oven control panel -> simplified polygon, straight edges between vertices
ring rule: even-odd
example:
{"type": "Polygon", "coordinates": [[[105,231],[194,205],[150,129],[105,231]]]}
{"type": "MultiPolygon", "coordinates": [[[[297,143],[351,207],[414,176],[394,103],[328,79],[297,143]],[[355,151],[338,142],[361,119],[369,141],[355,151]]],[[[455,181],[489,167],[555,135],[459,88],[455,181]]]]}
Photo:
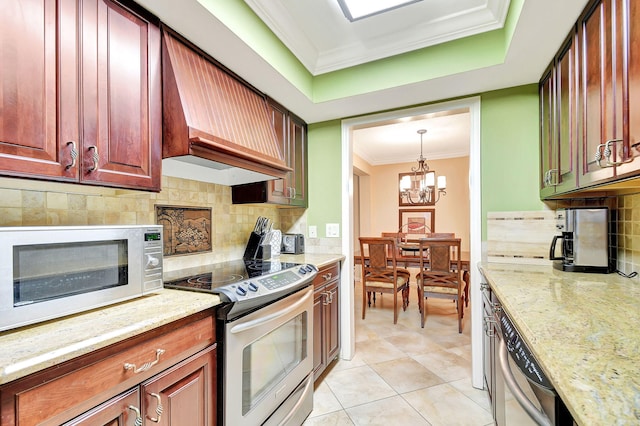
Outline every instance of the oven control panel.
{"type": "Polygon", "coordinates": [[[512,358],[528,380],[544,388],[551,390],[553,387],[546,375],[539,366],[539,364],[508,317],[503,313],[500,317],[500,326],[503,338],[506,344],[508,350],[512,358]]]}

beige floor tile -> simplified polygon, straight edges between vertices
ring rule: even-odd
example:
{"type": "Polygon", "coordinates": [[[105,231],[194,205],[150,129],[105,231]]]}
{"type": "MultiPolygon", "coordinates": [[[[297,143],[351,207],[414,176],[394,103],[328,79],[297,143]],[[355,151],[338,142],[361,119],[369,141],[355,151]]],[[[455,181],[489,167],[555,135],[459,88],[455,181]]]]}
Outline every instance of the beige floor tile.
{"type": "Polygon", "coordinates": [[[477,389],[472,386],[470,378],[466,378],[460,380],[449,382],[449,384],[468,397],[484,409],[489,412],[491,411],[491,407],[489,398],[487,392],[483,390],[477,389]]]}
{"type": "Polygon", "coordinates": [[[398,349],[390,343],[383,339],[371,339],[356,343],[356,353],[359,353],[363,361],[370,365],[376,363],[407,357],[405,353],[398,349]]]}
{"type": "Polygon", "coordinates": [[[322,416],[316,417],[310,418],[312,417],[307,418],[303,425],[306,426],[353,426],[354,424],[344,410],[339,411],[335,412],[322,416]]]}
{"type": "Polygon", "coordinates": [[[396,396],[346,409],[347,413],[356,426],[365,425],[382,425],[387,426],[391,425],[430,426],[428,422],[412,407],[400,396],[396,396]]]}
{"type": "Polygon", "coordinates": [[[343,407],[347,408],[396,395],[396,392],[373,370],[368,366],[362,366],[338,372],[328,375],[325,379],[329,387],[340,403],[343,407]]]}
{"type": "Polygon", "coordinates": [[[430,299],[427,304],[427,321],[424,328],[420,328],[420,317],[418,311],[415,288],[411,291],[409,308],[404,312],[400,310],[397,324],[393,324],[392,298],[384,294],[382,301],[378,300],[375,307],[368,308],[366,319],[361,320],[361,303],[359,285],[356,285],[356,298],[355,309],[356,351],[352,360],[340,360],[332,365],[323,379],[332,395],[345,410],[341,410],[321,414],[323,410],[332,410],[335,406],[324,389],[318,388],[319,405],[304,425],[360,425],[383,424],[388,426],[421,425],[461,425],[484,426],[493,424],[486,391],[476,389],[471,386],[471,338],[470,307],[466,308],[463,333],[458,333],[455,306],[448,300],[430,299]]]}
{"type": "Polygon", "coordinates": [[[410,404],[433,426],[474,426],[490,424],[492,420],[491,414],[479,406],[474,402],[449,384],[445,384],[434,386],[401,395],[410,404]]]}
{"type": "Polygon", "coordinates": [[[471,365],[469,361],[447,350],[440,351],[436,351],[412,357],[418,362],[447,382],[458,380],[471,377],[471,365]]]}
{"type": "Polygon", "coordinates": [[[443,380],[430,371],[413,359],[409,357],[370,365],[374,371],[375,371],[390,385],[400,394],[432,386],[443,383],[443,380]]]}
{"type": "Polygon", "coordinates": [[[339,359],[331,366],[328,368],[331,368],[329,374],[333,374],[335,372],[345,370],[352,368],[360,367],[368,364],[363,360],[360,352],[356,352],[351,360],[339,359]]]}
{"type": "Polygon", "coordinates": [[[314,389],[313,406],[313,410],[309,416],[310,417],[316,417],[342,410],[343,408],[333,393],[324,380],[321,384],[314,389]]]}

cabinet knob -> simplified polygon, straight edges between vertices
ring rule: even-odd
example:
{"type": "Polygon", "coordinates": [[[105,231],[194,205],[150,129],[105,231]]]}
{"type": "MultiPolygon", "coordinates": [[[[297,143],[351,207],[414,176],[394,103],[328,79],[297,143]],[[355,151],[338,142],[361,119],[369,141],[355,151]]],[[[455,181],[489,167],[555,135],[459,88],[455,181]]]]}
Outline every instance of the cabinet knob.
{"type": "Polygon", "coordinates": [[[329,281],[332,277],[332,273],[330,272],[328,273],[322,275],[322,276],[325,281],[329,281]]]}

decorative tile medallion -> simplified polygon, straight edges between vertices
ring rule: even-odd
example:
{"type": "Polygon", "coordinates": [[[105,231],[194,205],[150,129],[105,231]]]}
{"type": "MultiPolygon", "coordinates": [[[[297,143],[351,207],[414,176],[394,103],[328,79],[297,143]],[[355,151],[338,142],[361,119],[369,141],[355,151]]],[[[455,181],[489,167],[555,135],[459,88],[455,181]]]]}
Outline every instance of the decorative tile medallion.
{"type": "Polygon", "coordinates": [[[212,212],[211,208],[202,208],[180,207],[156,205],[156,224],[163,225],[164,241],[164,255],[167,256],[189,254],[209,251],[212,249],[211,236],[211,222],[212,212]]]}

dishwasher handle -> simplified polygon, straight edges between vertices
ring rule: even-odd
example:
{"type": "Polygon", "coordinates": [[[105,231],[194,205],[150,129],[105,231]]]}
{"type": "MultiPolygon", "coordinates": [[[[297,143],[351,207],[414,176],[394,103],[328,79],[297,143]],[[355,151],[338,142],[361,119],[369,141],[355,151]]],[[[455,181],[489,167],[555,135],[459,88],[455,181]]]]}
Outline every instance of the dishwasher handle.
{"type": "Polygon", "coordinates": [[[513,395],[516,400],[533,420],[540,426],[552,426],[551,422],[544,412],[541,412],[527,397],[517,383],[509,365],[509,356],[506,344],[503,338],[498,338],[499,346],[498,351],[500,368],[503,374],[505,383],[513,395]]]}

